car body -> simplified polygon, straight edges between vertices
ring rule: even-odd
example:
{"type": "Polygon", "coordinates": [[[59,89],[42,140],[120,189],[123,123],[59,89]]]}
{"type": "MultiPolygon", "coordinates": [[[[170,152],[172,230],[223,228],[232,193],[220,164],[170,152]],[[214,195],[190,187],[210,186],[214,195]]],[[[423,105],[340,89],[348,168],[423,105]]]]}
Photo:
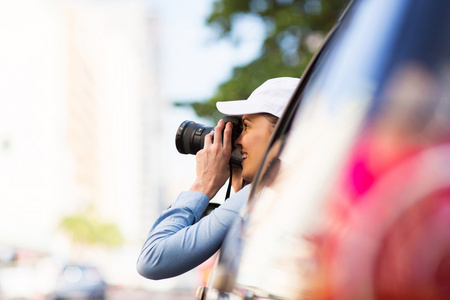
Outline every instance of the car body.
{"type": "Polygon", "coordinates": [[[275,130],[262,165],[252,187],[242,220],[238,220],[229,233],[222,247],[218,263],[207,287],[197,297],[201,299],[450,299],[450,146],[450,12],[450,2],[446,0],[354,0],[348,7],[301,78],[299,86],[275,130]]]}
{"type": "Polygon", "coordinates": [[[77,299],[100,300],[105,299],[107,285],[103,279],[99,271],[95,266],[89,265],[75,265],[69,265],[64,268],[58,278],[54,291],[51,298],[57,300],[70,299],[77,299]]]}

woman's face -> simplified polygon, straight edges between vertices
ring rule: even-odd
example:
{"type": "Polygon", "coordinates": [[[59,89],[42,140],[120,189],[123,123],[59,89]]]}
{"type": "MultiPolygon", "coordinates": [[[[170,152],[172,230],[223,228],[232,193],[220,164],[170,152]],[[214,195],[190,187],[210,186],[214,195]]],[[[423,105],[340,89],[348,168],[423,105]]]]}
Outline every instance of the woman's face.
{"type": "Polygon", "coordinates": [[[242,119],[243,127],[243,131],[235,143],[236,146],[242,148],[241,153],[243,158],[242,165],[243,169],[242,174],[244,180],[251,182],[256,174],[257,171],[262,160],[267,146],[274,128],[274,125],[262,114],[251,114],[247,115],[243,115],[242,119]]]}

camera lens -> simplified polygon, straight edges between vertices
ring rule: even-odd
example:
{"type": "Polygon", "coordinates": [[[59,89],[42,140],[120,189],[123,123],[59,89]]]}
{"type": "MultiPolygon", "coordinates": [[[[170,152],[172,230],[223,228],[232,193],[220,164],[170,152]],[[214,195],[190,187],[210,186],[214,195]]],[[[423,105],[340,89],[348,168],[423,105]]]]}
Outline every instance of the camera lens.
{"type": "Polygon", "coordinates": [[[178,151],[182,154],[195,154],[204,147],[204,139],[207,134],[211,132],[215,128],[210,127],[190,121],[184,121],[179,127],[176,134],[176,146],[178,151]]]}
{"type": "MultiPolygon", "coordinates": [[[[179,153],[184,154],[195,154],[203,148],[205,136],[211,132],[214,128],[186,120],[179,127],[176,134],[176,147],[179,153]]],[[[233,123],[232,141],[232,154],[230,160],[231,163],[239,165],[242,160],[239,149],[234,146],[234,142],[238,139],[242,130],[242,123],[240,117],[228,116],[223,118],[222,118],[226,123],[231,122],[233,123]]]]}

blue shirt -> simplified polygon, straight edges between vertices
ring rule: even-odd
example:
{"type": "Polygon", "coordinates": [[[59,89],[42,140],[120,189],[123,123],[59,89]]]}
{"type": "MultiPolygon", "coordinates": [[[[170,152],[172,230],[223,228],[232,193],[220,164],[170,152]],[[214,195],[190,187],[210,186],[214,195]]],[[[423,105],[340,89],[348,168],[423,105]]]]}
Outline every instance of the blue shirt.
{"type": "Polygon", "coordinates": [[[177,276],[192,269],[208,259],[221,247],[227,232],[236,218],[240,217],[239,212],[244,205],[251,185],[247,185],[228,199],[210,214],[200,219],[210,200],[206,195],[200,192],[190,191],[182,192],[172,206],[161,214],[154,224],[144,244],[137,262],[137,271],[143,276],[150,279],[162,279],[177,276]]]}

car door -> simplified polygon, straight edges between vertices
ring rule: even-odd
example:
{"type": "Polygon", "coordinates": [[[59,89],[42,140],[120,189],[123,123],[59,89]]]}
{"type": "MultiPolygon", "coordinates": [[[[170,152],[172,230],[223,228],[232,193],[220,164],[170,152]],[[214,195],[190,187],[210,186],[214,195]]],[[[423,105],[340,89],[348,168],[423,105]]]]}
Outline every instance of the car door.
{"type": "Polygon", "coordinates": [[[414,1],[362,0],[352,3],[351,9],[337,27],[339,34],[333,34],[303,77],[300,86],[276,130],[257,179],[253,184],[243,219],[230,232],[222,249],[216,276],[213,280],[217,298],[244,299],[268,298],[299,299],[305,297],[322,299],[409,298],[444,299],[448,297],[450,270],[450,240],[445,230],[450,224],[449,205],[450,177],[448,165],[450,133],[450,107],[449,86],[450,44],[449,1],[414,1]]]}

